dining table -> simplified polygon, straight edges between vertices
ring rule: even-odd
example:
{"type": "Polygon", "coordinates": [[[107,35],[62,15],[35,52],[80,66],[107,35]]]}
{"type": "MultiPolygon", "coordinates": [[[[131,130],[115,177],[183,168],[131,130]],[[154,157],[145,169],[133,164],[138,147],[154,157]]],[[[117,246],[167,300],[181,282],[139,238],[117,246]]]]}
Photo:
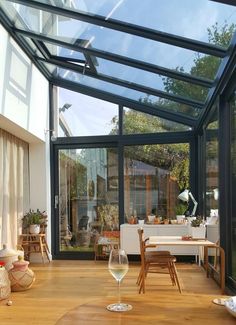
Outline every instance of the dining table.
{"type": "Polygon", "coordinates": [[[210,272],[210,268],[208,256],[208,249],[210,248],[214,248],[219,251],[220,261],[220,285],[222,293],[223,295],[225,291],[225,253],[223,248],[221,247],[216,243],[212,242],[207,239],[203,238],[197,238],[195,239],[190,237],[180,236],[150,236],[149,239],[149,244],[152,245],[156,245],[156,247],[165,246],[193,246],[201,248],[203,248],[204,254],[203,261],[204,261],[203,265],[206,272],[207,277],[209,277],[210,272]]]}

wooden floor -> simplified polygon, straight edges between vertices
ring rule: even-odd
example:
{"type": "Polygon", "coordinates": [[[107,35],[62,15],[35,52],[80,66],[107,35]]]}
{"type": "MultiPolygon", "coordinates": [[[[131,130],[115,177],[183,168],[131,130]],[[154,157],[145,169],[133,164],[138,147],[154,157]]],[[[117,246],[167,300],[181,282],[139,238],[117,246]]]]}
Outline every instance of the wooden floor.
{"type": "Polygon", "coordinates": [[[148,274],[146,294],[139,295],[136,284],[139,267],[139,263],[130,263],[130,269],[122,284],[121,291],[122,301],[133,304],[133,310],[125,313],[113,313],[106,310],[106,304],[117,302],[117,289],[115,281],[107,270],[107,261],[54,261],[49,264],[30,264],[31,269],[36,273],[36,280],[34,285],[29,291],[11,293],[12,306],[7,306],[5,301],[0,301],[0,325],[15,324],[34,325],[68,324],[72,325],[77,324],[173,324],[204,324],[225,325],[236,324],[235,319],[226,311],[225,307],[213,304],[212,299],[222,297],[219,286],[211,279],[207,279],[203,270],[197,264],[177,264],[178,271],[183,291],[181,295],[176,287],[172,287],[168,275],[148,274]],[[79,319],[64,323],[58,320],[69,311],[77,307],[79,319]]]}

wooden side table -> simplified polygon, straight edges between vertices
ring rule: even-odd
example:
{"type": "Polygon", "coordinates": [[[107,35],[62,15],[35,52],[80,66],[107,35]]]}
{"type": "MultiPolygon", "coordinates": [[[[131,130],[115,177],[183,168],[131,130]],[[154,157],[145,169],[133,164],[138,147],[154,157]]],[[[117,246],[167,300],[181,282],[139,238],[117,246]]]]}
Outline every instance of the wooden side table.
{"type": "Polygon", "coordinates": [[[49,262],[50,262],[49,254],[50,254],[49,248],[46,239],[46,234],[21,234],[20,237],[19,241],[19,245],[23,247],[25,254],[26,259],[30,260],[30,254],[33,253],[40,253],[42,258],[43,263],[45,263],[44,257],[44,253],[45,253],[49,262]]]}

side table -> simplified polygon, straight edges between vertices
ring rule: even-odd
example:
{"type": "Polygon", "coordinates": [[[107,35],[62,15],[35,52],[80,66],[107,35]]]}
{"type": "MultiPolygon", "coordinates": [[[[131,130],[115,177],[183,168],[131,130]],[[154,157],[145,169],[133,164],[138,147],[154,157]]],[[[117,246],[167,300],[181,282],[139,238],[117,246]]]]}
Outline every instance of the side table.
{"type": "Polygon", "coordinates": [[[46,234],[21,234],[20,237],[19,241],[19,245],[23,247],[25,254],[26,259],[30,260],[30,254],[33,253],[40,253],[42,258],[43,263],[45,263],[44,257],[44,253],[45,253],[48,260],[50,262],[49,254],[50,254],[49,248],[46,239],[46,234]]]}

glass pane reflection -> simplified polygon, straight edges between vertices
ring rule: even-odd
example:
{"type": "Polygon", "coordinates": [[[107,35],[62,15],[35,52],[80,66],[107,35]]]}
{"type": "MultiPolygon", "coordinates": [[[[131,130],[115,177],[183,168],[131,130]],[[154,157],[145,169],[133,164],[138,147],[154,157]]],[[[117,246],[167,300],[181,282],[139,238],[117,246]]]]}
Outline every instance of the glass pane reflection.
{"type": "Polygon", "coordinates": [[[138,134],[153,133],[168,132],[187,131],[191,130],[191,128],[182,124],[171,121],[155,116],[136,111],[128,108],[123,108],[123,134],[138,134]]]}
{"type": "Polygon", "coordinates": [[[165,219],[175,219],[176,215],[175,208],[177,204],[177,198],[181,188],[188,188],[189,184],[189,144],[184,143],[178,144],[160,144],[148,145],[126,146],[124,149],[124,186],[125,210],[126,222],[131,216],[147,220],[147,216],[152,213],[159,217],[162,222],[165,219]]]}
{"type": "Polygon", "coordinates": [[[81,251],[92,252],[94,249],[94,245],[99,236],[119,236],[118,186],[118,166],[117,149],[113,148],[85,148],[83,149],[65,149],[59,150],[59,225],[60,251],[69,251],[76,252],[81,251]]]}
{"type": "Polygon", "coordinates": [[[16,27],[19,28],[62,40],[74,45],[79,40],[83,40],[92,48],[140,60],[146,62],[151,62],[157,65],[174,70],[179,69],[195,76],[199,76],[209,78],[214,78],[221,60],[212,56],[207,56],[200,53],[175,46],[158,42],[141,37],[94,25],[88,23],[38,10],[21,5],[14,7],[4,2],[3,7],[11,18],[16,27]],[[205,69],[196,69],[196,64],[195,60],[200,58],[204,59],[206,57],[216,62],[212,66],[211,73],[205,69]],[[22,19],[17,19],[16,8],[22,19]]]}
{"type": "Polygon", "coordinates": [[[155,107],[163,110],[167,110],[173,112],[181,113],[185,115],[193,118],[197,118],[200,113],[200,109],[183,104],[176,103],[176,102],[153,96],[134,90],[113,84],[97,79],[71,71],[67,69],[59,68],[51,64],[45,64],[46,67],[52,72],[54,76],[66,80],[74,82],[78,84],[85,85],[91,87],[95,89],[100,90],[126,98],[129,100],[131,99],[142,103],[148,106],[155,107]]]}
{"type": "MultiPolygon", "coordinates": [[[[229,25],[236,22],[236,12],[234,6],[207,0],[173,0],[169,1],[163,0],[152,0],[140,1],[137,8],[137,0],[101,0],[97,1],[91,0],[76,0],[72,2],[68,1],[64,2],[60,2],[60,6],[71,10],[104,16],[105,19],[114,19],[157,30],[181,36],[207,42],[209,41],[207,29],[217,23],[220,27],[226,23],[229,25]]],[[[51,4],[51,0],[37,0],[40,2],[51,4]]],[[[226,42],[225,47],[229,46],[226,42]]]]}

